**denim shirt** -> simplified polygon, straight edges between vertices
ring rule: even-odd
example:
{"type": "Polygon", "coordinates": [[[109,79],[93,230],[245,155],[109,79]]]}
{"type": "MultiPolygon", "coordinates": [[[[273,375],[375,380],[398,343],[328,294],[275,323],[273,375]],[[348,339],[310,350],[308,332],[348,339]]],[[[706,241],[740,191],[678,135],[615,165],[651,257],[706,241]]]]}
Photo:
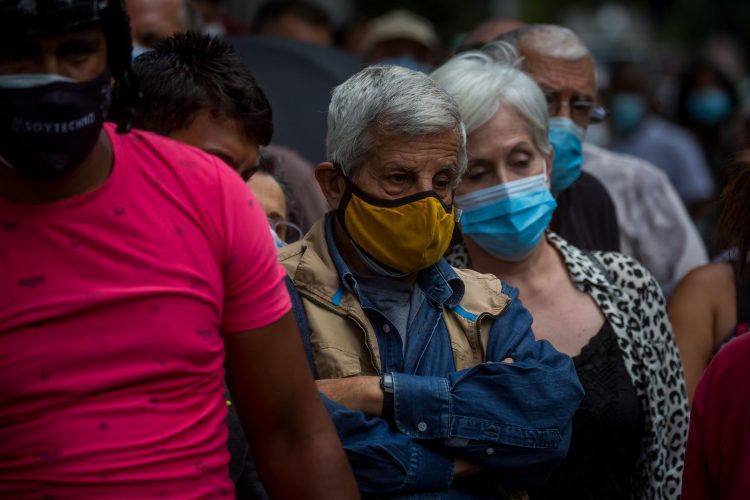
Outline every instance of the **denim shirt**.
{"type": "MultiPolygon", "coordinates": [[[[340,436],[362,493],[410,498],[497,498],[496,481],[509,488],[521,489],[542,484],[557,463],[564,458],[570,441],[572,417],[583,395],[572,361],[545,341],[536,341],[531,330],[531,317],[518,298],[518,290],[503,284],[502,291],[512,302],[492,326],[484,363],[456,372],[448,331],[442,315],[445,307],[461,312],[464,284],[450,265],[443,260],[418,274],[417,283],[425,297],[409,326],[405,350],[395,327],[360,292],[356,279],[335,245],[330,217],[326,227],[327,245],[344,290],[356,295],[376,333],[382,370],[394,374],[394,423],[349,409],[322,396],[340,436]],[[456,457],[482,465],[485,473],[467,480],[454,481],[453,468],[456,457]],[[512,363],[502,361],[510,356],[512,363]]],[[[309,336],[299,295],[292,289],[292,302],[303,339],[309,344],[309,336]]]]}

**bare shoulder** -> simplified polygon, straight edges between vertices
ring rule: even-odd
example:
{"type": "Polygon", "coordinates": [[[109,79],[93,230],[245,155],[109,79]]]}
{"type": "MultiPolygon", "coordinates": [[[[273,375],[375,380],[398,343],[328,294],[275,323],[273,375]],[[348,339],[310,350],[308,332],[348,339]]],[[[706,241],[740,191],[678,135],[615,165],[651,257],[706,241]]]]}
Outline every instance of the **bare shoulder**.
{"type": "Polygon", "coordinates": [[[695,330],[698,323],[708,322],[714,338],[714,343],[719,342],[722,337],[728,333],[736,322],[736,296],[734,280],[734,272],[730,263],[712,263],[698,267],[687,274],[677,286],[669,300],[668,307],[671,319],[678,334],[687,329],[695,330]]]}
{"type": "Polygon", "coordinates": [[[696,268],[691,271],[680,281],[673,294],[672,299],[679,299],[684,296],[697,297],[702,297],[711,301],[733,299],[734,295],[734,275],[731,263],[710,263],[696,268]]]}

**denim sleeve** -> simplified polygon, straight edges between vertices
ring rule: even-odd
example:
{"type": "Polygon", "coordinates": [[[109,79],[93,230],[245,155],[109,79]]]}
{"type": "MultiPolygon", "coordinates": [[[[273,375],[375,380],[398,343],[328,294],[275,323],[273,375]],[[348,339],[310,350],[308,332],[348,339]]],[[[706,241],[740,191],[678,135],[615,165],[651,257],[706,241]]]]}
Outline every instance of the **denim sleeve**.
{"type": "Polygon", "coordinates": [[[452,455],[492,468],[509,487],[533,487],[544,481],[553,468],[567,454],[572,428],[572,417],[584,395],[571,358],[558,352],[547,341],[536,341],[531,330],[531,317],[519,300],[517,290],[504,285],[503,292],[511,298],[511,304],[492,326],[486,356],[487,362],[442,377],[422,376],[394,373],[395,401],[395,421],[400,431],[415,439],[425,439],[441,444],[441,448],[452,455]],[[513,358],[512,364],[501,361],[508,357],[513,358]]]}
{"type": "Polygon", "coordinates": [[[367,417],[363,412],[351,410],[333,401],[321,394],[324,403],[334,423],[356,478],[360,492],[367,494],[384,494],[405,493],[429,490],[444,490],[449,488],[453,480],[453,457],[432,447],[428,443],[415,440],[404,434],[381,418],[367,417]]]}

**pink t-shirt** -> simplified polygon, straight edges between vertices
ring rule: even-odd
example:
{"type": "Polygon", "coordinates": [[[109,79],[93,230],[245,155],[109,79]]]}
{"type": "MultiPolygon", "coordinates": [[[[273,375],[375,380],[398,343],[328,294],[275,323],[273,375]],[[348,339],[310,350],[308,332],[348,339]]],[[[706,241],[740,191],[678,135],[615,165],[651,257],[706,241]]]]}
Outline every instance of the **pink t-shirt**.
{"type": "Polygon", "coordinates": [[[140,130],[120,136],[107,124],[115,161],[110,178],[93,192],[41,206],[0,202],[0,498],[200,498],[222,498],[233,496],[228,464],[222,333],[231,334],[270,325],[290,310],[290,303],[265,216],[247,185],[222,162],[198,150],[140,130]]]}

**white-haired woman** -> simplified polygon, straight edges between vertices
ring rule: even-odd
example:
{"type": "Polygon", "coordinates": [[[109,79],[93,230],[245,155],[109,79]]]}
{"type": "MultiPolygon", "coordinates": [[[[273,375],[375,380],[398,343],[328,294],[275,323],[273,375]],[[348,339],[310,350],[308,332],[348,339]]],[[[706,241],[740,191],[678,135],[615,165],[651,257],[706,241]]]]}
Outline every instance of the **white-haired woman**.
{"type": "Polygon", "coordinates": [[[568,456],[542,489],[530,492],[531,498],[675,498],[679,496],[688,413],[683,374],[660,287],[646,269],[632,259],[619,253],[581,251],[547,229],[556,204],[548,188],[553,154],[548,138],[548,114],[545,96],[531,78],[515,68],[515,54],[510,45],[494,43],[481,50],[456,55],[431,75],[456,99],[467,131],[468,167],[457,190],[456,204],[462,208],[461,230],[472,269],[495,274],[520,290],[520,296],[533,316],[535,334],[573,358],[586,395],[574,419],[573,436],[568,456]]]}

